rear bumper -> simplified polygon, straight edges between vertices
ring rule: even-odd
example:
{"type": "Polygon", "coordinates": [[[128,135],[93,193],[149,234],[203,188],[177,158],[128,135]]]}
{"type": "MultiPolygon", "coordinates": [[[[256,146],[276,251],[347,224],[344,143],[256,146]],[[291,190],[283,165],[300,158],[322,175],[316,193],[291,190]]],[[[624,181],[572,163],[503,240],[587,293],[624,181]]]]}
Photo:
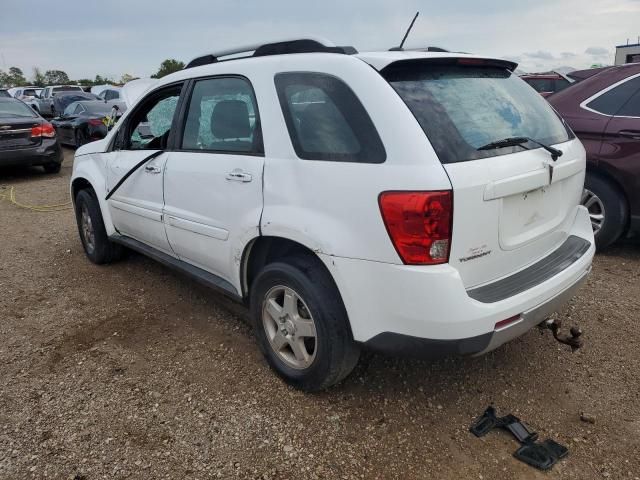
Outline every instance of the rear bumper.
{"type": "Polygon", "coordinates": [[[419,358],[436,358],[451,355],[481,355],[497,348],[503,344],[523,334],[546,320],[553,313],[557,311],[572,298],[587,278],[590,268],[578,281],[553,298],[543,304],[523,313],[520,320],[504,328],[473,337],[453,340],[437,340],[407,336],[402,334],[387,332],[380,334],[364,343],[368,348],[384,353],[400,356],[407,356],[419,358]]]}
{"type": "Polygon", "coordinates": [[[524,333],[562,307],[575,293],[589,273],[595,249],[590,221],[586,209],[577,206],[574,223],[567,233],[588,242],[588,247],[575,260],[560,271],[525,290],[491,303],[482,302],[471,297],[457,271],[449,265],[421,267],[321,256],[332,273],[341,293],[350,321],[354,339],[377,350],[429,357],[450,354],[479,354],[487,352],[524,333]],[[518,315],[522,316],[520,320],[499,330],[495,330],[496,323],[518,315]]]}
{"type": "Polygon", "coordinates": [[[43,139],[42,143],[38,146],[30,148],[11,150],[0,150],[0,166],[35,166],[53,163],[61,163],[63,159],[61,148],[56,138],[52,139],[43,139]]]}

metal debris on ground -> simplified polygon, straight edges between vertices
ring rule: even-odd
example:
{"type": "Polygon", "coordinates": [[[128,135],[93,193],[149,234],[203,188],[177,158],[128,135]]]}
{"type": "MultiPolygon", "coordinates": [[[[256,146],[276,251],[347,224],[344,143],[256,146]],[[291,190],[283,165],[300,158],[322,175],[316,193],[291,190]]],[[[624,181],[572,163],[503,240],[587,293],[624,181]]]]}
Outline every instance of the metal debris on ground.
{"type": "Polygon", "coordinates": [[[477,418],[470,428],[470,432],[477,437],[482,437],[495,428],[499,428],[508,431],[521,443],[521,447],[514,453],[514,457],[528,464],[541,470],[548,470],[560,459],[565,457],[568,453],[567,448],[551,439],[547,439],[541,442],[537,442],[538,438],[538,434],[532,430],[516,416],[509,414],[502,417],[497,417],[494,406],[489,406],[481,416],[477,418]]]}

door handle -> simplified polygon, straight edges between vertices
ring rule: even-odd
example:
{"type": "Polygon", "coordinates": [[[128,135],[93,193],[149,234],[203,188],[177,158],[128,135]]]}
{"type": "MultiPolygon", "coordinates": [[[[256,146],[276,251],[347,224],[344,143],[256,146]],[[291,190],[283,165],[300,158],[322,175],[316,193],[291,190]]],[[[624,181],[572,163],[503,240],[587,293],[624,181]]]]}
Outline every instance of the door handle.
{"type": "Polygon", "coordinates": [[[245,183],[246,182],[251,182],[252,180],[252,175],[239,169],[236,169],[231,172],[230,172],[226,175],[226,179],[232,181],[236,181],[245,183]]]}
{"type": "Polygon", "coordinates": [[[145,169],[145,172],[153,174],[157,174],[161,173],[161,168],[154,165],[146,165],[144,171],[145,169]]]}
{"type": "Polygon", "coordinates": [[[618,132],[618,135],[629,138],[637,140],[640,140],[640,131],[630,130],[623,130],[618,132]]]}

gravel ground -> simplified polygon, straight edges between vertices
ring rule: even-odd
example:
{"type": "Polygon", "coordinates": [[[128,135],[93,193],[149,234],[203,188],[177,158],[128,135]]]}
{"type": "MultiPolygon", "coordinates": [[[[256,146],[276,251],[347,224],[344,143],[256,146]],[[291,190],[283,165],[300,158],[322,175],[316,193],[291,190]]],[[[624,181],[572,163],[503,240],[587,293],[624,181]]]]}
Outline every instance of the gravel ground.
{"type": "MultiPolygon", "coordinates": [[[[313,395],[300,393],[282,383],[266,366],[246,324],[244,309],[135,253],[117,264],[99,268],[84,258],[71,211],[43,213],[19,209],[5,201],[0,203],[0,479],[242,478],[257,479],[321,478],[480,479],[512,478],[633,479],[640,478],[640,372],[638,318],[640,299],[640,245],[625,243],[596,258],[592,275],[577,297],[560,315],[567,325],[578,324],[585,330],[586,347],[576,354],[535,331],[483,357],[424,362],[366,354],[352,376],[330,391],[313,395]],[[548,473],[538,472],[511,457],[518,445],[507,433],[497,431],[480,440],[467,433],[470,422],[493,401],[500,414],[513,413],[529,423],[544,438],[551,437],[569,447],[570,454],[548,473]],[[586,412],[595,423],[580,421],[581,412],[586,412]]],[[[13,185],[19,201],[37,205],[66,201],[73,152],[68,151],[61,175],[45,175],[38,170],[0,170],[0,194],[13,185]]]]}

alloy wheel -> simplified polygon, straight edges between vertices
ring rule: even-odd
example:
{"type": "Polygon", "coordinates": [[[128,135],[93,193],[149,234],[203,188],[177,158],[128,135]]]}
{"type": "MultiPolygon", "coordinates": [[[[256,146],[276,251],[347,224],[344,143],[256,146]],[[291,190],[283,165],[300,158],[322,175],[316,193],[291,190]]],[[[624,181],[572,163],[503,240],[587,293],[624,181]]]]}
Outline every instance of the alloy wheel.
{"type": "Polygon", "coordinates": [[[95,248],[95,234],[91,218],[88,211],[86,204],[83,204],[81,210],[81,226],[83,238],[85,242],[85,245],[89,253],[93,252],[95,248]]]}
{"type": "Polygon", "coordinates": [[[583,192],[581,203],[586,207],[589,213],[594,235],[597,235],[604,223],[605,217],[605,209],[603,203],[600,198],[591,191],[585,188],[583,192]]]}
{"type": "Polygon", "coordinates": [[[315,323],[309,309],[300,295],[291,288],[279,285],[271,288],[265,296],[262,309],[262,321],[269,344],[280,360],[290,367],[296,369],[304,369],[309,367],[315,359],[317,347],[315,323]]]}

